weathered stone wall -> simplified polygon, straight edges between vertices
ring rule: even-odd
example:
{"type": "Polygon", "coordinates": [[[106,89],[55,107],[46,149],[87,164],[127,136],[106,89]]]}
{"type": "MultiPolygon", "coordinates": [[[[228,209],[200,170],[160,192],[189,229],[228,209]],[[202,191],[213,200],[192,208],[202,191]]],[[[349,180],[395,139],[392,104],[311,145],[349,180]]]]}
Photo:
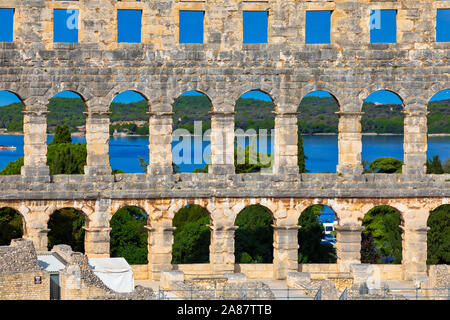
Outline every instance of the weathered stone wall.
{"type": "Polygon", "coordinates": [[[12,241],[10,246],[4,246],[0,247],[0,300],[50,300],[50,274],[41,268],[38,262],[32,241],[23,239],[16,239],[12,241]],[[35,277],[41,277],[40,283],[35,283],[35,277]]]}
{"type": "Polygon", "coordinates": [[[270,209],[274,217],[274,248],[273,278],[284,278],[287,272],[297,270],[296,253],[297,218],[307,206],[318,203],[328,205],[336,212],[338,219],[338,271],[348,273],[350,264],[359,262],[361,222],[363,215],[375,205],[391,205],[400,212],[404,226],[403,249],[404,278],[409,279],[426,274],[426,221],[430,211],[440,205],[450,203],[450,175],[425,175],[427,102],[437,91],[450,88],[448,60],[450,43],[435,43],[436,9],[449,7],[447,1],[411,0],[380,2],[343,0],[323,1],[272,0],[257,2],[212,0],[208,1],[102,1],[3,0],[0,7],[15,8],[14,39],[13,43],[0,43],[0,89],[15,92],[24,102],[25,162],[21,176],[0,177],[0,205],[17,209],[24,218],[25,238],[31,239],[38,250],[47,250],[48,217],[58,208],[73,207],[86,214],[86,252],[91,257],[109,256],[109,222],[113,214],[123,205],[135,205],[144,209],[149,216],[149,275],[157,280],[161,271],[171,270],[172,220],[177,210],[189,203],[201,204],[209,211],[211,218],[212,243],[210,249],[211,270],[215,273],[232,272],[234,268],[234,218],[248,204],[261,204],[270,209]],[[405,116],[404,161],[403,173],[398,175],[362,174],[361,112],[363,100],[374,91],[383,89],[397,93],[403,99],[405,116]],[[297,174],[297,128],[294,124],[299,103],[306,94],[315,90],[329,91],[339,102],[339,161],[336,174],[297,174]],[[275,105],[275,152],[272,173],[235,175],[233,163],[234,106],[237,99],[248,90],[263,90],[273,98],[275,105]],[[50,99],[63,89],[80,93],[86,105],[87,165],[83,176],[50,176],[46,161],[46,116],[50,99]],[[116,95],[126,90],[138,91],[148,100],[150,133],[149,139],[150,159],[148,174],[112,175],[108,155],[109,123],[109,105],[116,95]],[[172,104],[179,95],[187,90],[197,90],[206,94],[212,102],[211,165],[208,174],[172,174],[171,134],[172,130],[172,104]],[[397,9],[397,44],[370,44],[369,33],[370,12],[374,9],[397,9]],[[53,43],[53,25],[52,12],[54,8],[79,9],[80,27],[78,44],[53,43]],[[178,14],[179,10],[205,10],[205,44],[178,44],[178,14]],[[269,10],[268,44],[242,44],[242,14],[243,10],[269,10]],[[306,10],[331,10],[331,44],[305,44],[305,14],[306,10]],[[117,9],[142,9],[142,44],[117,43],[117,9]]]}

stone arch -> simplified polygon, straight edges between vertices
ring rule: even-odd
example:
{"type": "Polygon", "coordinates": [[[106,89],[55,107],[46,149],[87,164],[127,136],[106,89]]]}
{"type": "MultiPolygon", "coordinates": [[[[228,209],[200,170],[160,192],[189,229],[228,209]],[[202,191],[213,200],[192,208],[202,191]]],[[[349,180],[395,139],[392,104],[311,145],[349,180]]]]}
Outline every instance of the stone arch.
{"type": "Polygon", "coordinates": [[[149,111],[151,111],[150,98],[150,93],[147,88],[143,85],[136,85],[134,86],[130,84],[119,84],[109,91],[104,98],[104,103],[106,103],[108,107],[108,111],[115,98],[124,92],[128,91],[132,91],[141,95],[147,102],[149,107],[149,111]]]}
{"type": "Polygon", "coordinates": [[[248,84],[243,86],[244,87],[235,88],[232,92],[231,97],[232,101],[234,101],[233,107],[233,111],[234,111],[236,102],[240,97],[248,92],[253,91],[259,91],[267,95],[271,98],[272,102],[274,105],[274,110],[272,111],[277,111],[278,105],[278,101],[279,91],[271,86],[270,84],[266,83],[262,83],[257,85],[248,84]]]}
{"type": "Polygon", "coordinates": [[[409,94],[407,90],[402,88],[396,87],[391,88],[388,86],[384,84],[378,83],[367,86],[358,93],[358,104],[360,109],[358,111],[362,111],[362,106],[366,98],[368,97],[373,93],[377,92],[378,91],[387,91],[392,93],[396,95],[402,102],[404,108],[404,110],[406,105],[405,102],[405,98],[402,97],[407,97],[409,94]]]}
{"type": "Polygon", "coordinates": [[[213,100],[214,100],[216,95],[214,90],[208,87],[202,83],[195,83],[194,85],[190,83],[186,84],[183,83],[180,85],[175,89],[171,92],[170,97],[171,104],[172,106],[175,101],[175,100],[183,94],[192,91],[198,92],[207,97],[210,102],[212,106],[211,112],[214,108],[213,104],[213,100]]]}
{"type": "Polygon", "coordinates": [[[439,83],[435,83],[430,86],[429,90],[425,91],[425,95],[424,100],[428,103],[434,95],[444,90],[450,89],[450,82],[437,82],[439,83]]]}
{"type": "Polygon", "coordinates": [[[344,100],[344,98],[341,93],[340,89],[334,85],[329,83],[322,83],[312,82],[314,83],[309,83],[302,87],[300,100],[296,105],[298,111],[298,107],[305,96],[310,93],[317,91],[324,91],[330,94],[336,101],[339,107],[338,111],[342,111],[341,109],[341,105],[344,100]]]}
{"type": "Polygon", "coordinates": [[[62,92],[67,91],[77,94],[82,100],[86,107],[86,113],[90,108],[90,103],[94,97],[86,86],[81,85],[77,86],[68,85],[64,83],[58,83],[47,91],[43,96],[43,102],[46,109],[51,99],[56,95],[62,92]]]}

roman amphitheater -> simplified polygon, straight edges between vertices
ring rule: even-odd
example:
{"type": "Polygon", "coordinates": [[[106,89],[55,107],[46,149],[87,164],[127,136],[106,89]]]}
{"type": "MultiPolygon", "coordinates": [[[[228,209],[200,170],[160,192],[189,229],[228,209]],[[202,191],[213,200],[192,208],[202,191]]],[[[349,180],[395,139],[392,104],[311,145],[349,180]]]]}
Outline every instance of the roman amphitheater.
{"type": "Polygon", "coordinates": [[[399,265],[377,265],[381,279],[411,281],[430,278],[435,267],[427,265],[427,221],[430,211],[444,204],[450,204],[450,175],[426,174],[427,146],[427,103],[434,94],[450,87],[450,43],[435,42],[436,10],[450,7],[448,1],[418,0],[383,1],[351,0],[322,1],[282,0],[251,1],[231,0],[184,1],[172,0],[119,1],[107,0],[55,1],[51,0],[1,0],[0,8],[15,8],[13,42],[0,44],[0,89],[15,93],[24,103],[25,163],[19,176],[0,176],[0,207],[11,207],[20,213],[24,224],[24,238],[31,240],[37,252],[47,251],[48,220],[52,213],[61,208],[72,207],[85,214],[85,252],[88,257],[110,257],[110,221],[116,211],[125,206],[137,206],[148,214],[148,266],[133,266],[138,279],[159,280],[163,272],[176,270],[198,275],[242,273],[248,278],[286,279],[289,273],[308,272],[324,277],[340,274],[352,274],[360,261],[362,217],[376,205],[389,205],[401,213],[403,262],[399,265]],[[401,174],[363,174],[361,121],[363,100],[376,90],[392,91],[402,98],[404,106],[404,166],[401,174]],[[332,94],[339,103],[339,162],[335,173],[298,174],[297,160],[297,108],[303,96],[315,90],[323,90],[332,94]],[[275,105],[275,135],[274,164],[270,173],[250,174],[234,174],[234,108],[236,100],[248,90],[260,90],[270,95],[275,105]],[[112,175],[108,152],[109,132],[109,106],[116,95],[127,90],[137,91],[147,99],[150,128],[148,173],[112,175]],[[46,163],[48,102],[54,95],[65,90],[76,92],[84,99],[86,110],[87,164],[84,175],[50,175],[46,163]],[[208,173],[172,173],[172,104],[179,95],[191,89],[206,94],[212,103],[211,162],[208,173]],[[323,204],[332,208],[337,217],[337,264],[298,264],[298,219],[303,210],[314,204],[323,204]],[[273,264],[236,265],[234,253],[235,218],[242,209],[251,204],[259,204],[269,209],[273,216],[273,264]],[[197,204],[209,211],[211,236],[209,263],[201,265],[172,265],[173,219],[176,211],[189,204],[197,204]],[[397,42],[392,44],[370,43],[369,16],[373,9],[393,9],[397,11],[397,42]],[[52,11],[58,9],[79,9],[79,43],[53,43],[52,11]],[[180,44],[178,40],[178,14],[180,10],[205,11],[205,31],[203,44],[180,44]],[[313,10],[331,10],[331,44],[305,44],[305,12],[313,10]],[[137,44],[117,43],[117,9],[142,9],[142,42],[137,44]],[[243,44],[242,11],[268,11],[268,44],[243,44]]]}

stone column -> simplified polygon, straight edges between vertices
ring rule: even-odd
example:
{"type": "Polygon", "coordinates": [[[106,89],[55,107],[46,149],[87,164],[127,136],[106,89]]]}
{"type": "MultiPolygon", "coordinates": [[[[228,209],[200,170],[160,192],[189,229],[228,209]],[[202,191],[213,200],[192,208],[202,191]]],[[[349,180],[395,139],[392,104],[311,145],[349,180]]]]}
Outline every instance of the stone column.
{"type": "Polygon", "coordinates": [[[234,238],[235,230],[239,227],[232,225],[234,226],[219,226],[209,225],[211,232],[210,257],[211,271],[215,274],[234,273],[235,257],[234,253],[235,243],[234,238]]]}
{"type": "Polygon", "coordinates": [[[109,126],[110,122],[109,118],[110,112],[86,112],[86,130],[87,152],[87,164],[84,168],[84,173],[91,176],[104,175],[111,175],[112,173],[111,167],[109,161],[109,126]]]}
{"type": "Polygon", "coordinates": [[[173,112],[150,112],[149,131],[149,165],[147,171],[148,174],[155,175],[168,175],[173,173],[172,160],[172,128],[173,120],[172,118],[173,112]]]}
{"type": "Polygon", "coordinates": [[[274,148],[272,152],[274,153],[273,173],[280,174],[299,174],[298,161],[298,127],[297,123],[298,113],[293,112],[291,113],[277,113],[275,119],[275,133],[273,146],[274,148]]]}
{"type": "Polygon", "coordinates": [[[42,252],[48,251],[48,232],[50,231],[48,228],[48,217],[39,210],[33,210],[26,215],[26,218],[22,217],[24,233],[23,236],[24,239],[28,239],[32,241],[36,250],[37,251],[42,252]]]}
{"type": "Polygon", "coordinates": [[[85,230],[85,254],[90,258],[110,258],[110,235],[111,227],[86,227],[86,226],[82,228],[85,230]]]}
{"type": "Polygon", "coordinates": [[[341,111],[335,113],[339,115],[338,142],[339,157],[337,168],[337,173],[346,174],[362,174],[363,170],[361,162],[362,143],[361,126],[361,118],[364,112],[345,112],[341,111]]]}
{"type": "Polygon", "coordinates": [[[404,276],[405,280],[413,280],[416,278],[423,278],[427,277],[427,231],[430,229],[426,226],[422,227],[402,227],[403,231],[402,238],[402,263],[404,270],[404,276]]]}
{"type": "Polygon", "coordinates": [[[234,162],[234,112],[219,112],[216,111],[210,112],[211,116],[211,163],[208,167],[208,172],[212,174],[231,174],[235,173],[234,162]]]}
{"type": "Polygon", "coordinates": [[[144,227],[148,230],[148,268],[149,276],[152,280],[159,281],[161,276],[161,271],[168,271],[172,270],[172,248],[174,240],[173,233],[176,227],[172,227],[171,222],[153,222],[153,226],[148,226],[144,227]]]}
{"type": "Polygon", "coordinates": [[[404,164],[402,170],[402,174],[413,175],[426,175],[427,149],[427,111],[417,110],[415,111],[406,111],[404,119],[404,164]]]}
{"type": "Polygon", "coordinates": [[[21,169],[21,175],[28,177],[37,177],[42,182],[50,181],[49,173],[49,169],[47,165],[47,132],[46,134],[47,126],[46,119],[47,111],[24,111],[24,165],[21,169]]]}
{"type": "Polygon", "coordinates": [[[273,275],[274,279],[280,280],[285,279],[288,272],[298,272],[298,251],[299,247],[298,242],[298,231],[301,227],[297,225],[289,226],[280,226],[272,225],[274,232],[274,245],[273,275]]]}
{"type": "Polygon", "coordinates": [[[350,264],[361,264],[361,234],[364,228],[362,226],[355,224],[345,224],[343,225],[336,225],[335,229],[337,230],[336,241],[337,260],[338,268],[339,272],[350,272],[350,264]]]}

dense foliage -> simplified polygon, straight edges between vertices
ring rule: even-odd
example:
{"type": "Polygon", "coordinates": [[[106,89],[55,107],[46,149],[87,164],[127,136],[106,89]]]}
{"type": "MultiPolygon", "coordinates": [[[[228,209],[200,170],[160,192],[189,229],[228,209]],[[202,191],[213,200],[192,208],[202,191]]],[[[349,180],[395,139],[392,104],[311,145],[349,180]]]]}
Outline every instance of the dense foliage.
{"type": "Polygon", "coordinates": [[[272,263],[273,259],[273,230],[271,224],[273,224],[273,220],[272,215],[268,209],[259,205],[252,205],[243,209],[236,217],[235,224],[238,228],[235,232],[235,255],[236,263],[272,263]]]}
{"type": "Polygon", "coordinates": [[[173,220],[173,225],[176,229],[174,231],[174,240],[172,252],[172,264],[195,263],[205,263],[209,262],[209,246],[211,237],[209,227],[210,220],[208,212],[203,208],[197,205],[187,205],[177,212],[173,220]]]}
{"type": "Polygon", "coordinates": [[[2,208],[0,211],[0,246],[9,245],[12,239],[21,238],[23,235],[22,219],[19,213],[13,209],[9,208],[2,208]]]}
{"type": "Polygon", "coordinates": [[[427,264],[450,264],[450,205],[442,205],[431,212],[426,225],[430,228],[427,234],[427,264]]]}
{"type": "MultiPolygon", "coordinates": [[[[399,213],[391,207],[383,205],[381,205],[370,210],[364,217],[362,223],[364,227],[363,233],[367,236],[370,234],[373,238],[373,246],[375,247],[377,256],[377,263],[401,263],[402,257],[402,230],[400,227],[401,222],[399,213]]],[[[367,247],[363,247],[363,252],[370,251],[361,258],[365,259],[370,258],[374,253],[367,249],[367,247]]]]}
{"type": "Polygon", "coordinates": [[[110,232],[110,257],[124,257],[129,264],[148,264],[148,248],[147,243],[148,235],[148,231],[144,228],[147,224],[147,216],[141,209],[134,207],[128,206],[120,209],[115,213],[110,222],[111,231],[110,232]]]}
{"type": "Polygon", "coordinates": [[[84,252],[84,240],[85,232],[83,228],[86,222],[82,213],[73,208],[64,208],[54,212],[50,217],[47,228],[51,230],[48,233],[48,249],[51,250],[54,245],[63,244],[70,245],[73,250],[79,252],[84,252]]]}
{"type": "Polygon", "coordinates": [[[370,162],[367,172],[372,173],[401,173],[402,171],[403,162],[402,161],[395,158],[389,157],[382,157],[370,162]]]}

